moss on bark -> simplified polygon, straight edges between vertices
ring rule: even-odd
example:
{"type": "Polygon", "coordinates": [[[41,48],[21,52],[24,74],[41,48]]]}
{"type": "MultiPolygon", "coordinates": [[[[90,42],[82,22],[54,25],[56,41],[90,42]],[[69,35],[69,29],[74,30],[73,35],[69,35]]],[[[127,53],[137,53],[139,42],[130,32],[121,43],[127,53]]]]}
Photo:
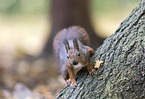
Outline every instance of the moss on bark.
{"type": "Polygon", "coordinates": [[[101,65],[99,69],[96,69],[96,73],[95,76],[93,76],[89,75],[87,71],[81,71],[77,73],[76,80],[78,85],[75,89],[71,88],[69,84],[61,91],[60,91],[56,97],[56,99],[88,99],[105,98],[120,99],[124,98],[127,99],[138,98],[142,99],[145,98],[144,93],[145,95],[145,0],[141,0],[138,6],[132,12],[129,16],[129,17],[124,20],[114,34],[108,38],[104,41],[103,45],[98,48],[95,53],[91,60],[93,65],[95,64],[95,60],[101,60],[105,62],[101,65]]]}

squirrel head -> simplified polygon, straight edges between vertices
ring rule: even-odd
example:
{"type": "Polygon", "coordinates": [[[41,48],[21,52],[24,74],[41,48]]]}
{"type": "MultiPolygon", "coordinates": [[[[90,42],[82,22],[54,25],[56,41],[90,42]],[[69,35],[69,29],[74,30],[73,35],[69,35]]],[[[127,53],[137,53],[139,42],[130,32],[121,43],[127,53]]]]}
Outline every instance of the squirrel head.
{"type": "Polygon", "coordinates": [[[74,65],[78,65],[80,58],[80,54],[78,50],[76,49],[70,49],[67,54],[67,59],[69,63],[69,64],[74,65]]]}
{"type": "Polygon", "coordinates": [[[75,65],[73,66],[78,65],[80,59],[80,55],[78,41],[77,40],[73,40],[73,42],[74,48],[70,48],[68,41],[65,43],[65,47],[67,52],[67,60],[70,65],[75,65]]]}

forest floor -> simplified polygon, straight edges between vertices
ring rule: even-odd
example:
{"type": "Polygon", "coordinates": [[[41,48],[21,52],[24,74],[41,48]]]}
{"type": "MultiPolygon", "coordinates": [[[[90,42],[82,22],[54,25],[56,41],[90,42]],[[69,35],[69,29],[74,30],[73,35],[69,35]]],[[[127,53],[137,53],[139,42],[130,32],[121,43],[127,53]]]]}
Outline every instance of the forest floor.
{"type": "Polygon", "coordinates": [[[15,58],[11,57],[8,55],[1,55],[0,58],[0,78],[1,76],[0,83],[0,99],[53,99],[56,95],[66,84],[59,72],[58,64],[57,63],[54,59],[54,57],[48,58],[35,58],[30,56],[26,56],[19,58],[15,58]]]}
{"type": "Polygon", "coordinates": [[[28,18],[23,16],[13,16],[9,17],[5,16],[0,16],[0,69],[0,99],[53,99],[56,95],[66,84],[61,75],[59,72],[59,66],[53,56],[49,56],[48,58],[44,57],[38,57],[40,52],[42,48],[45,43],[46,37],[48,37],[48,33],[50,26],[48,25],[47,18],[46,16],[35,16],[30,17],[30,15],[28,18]]]}

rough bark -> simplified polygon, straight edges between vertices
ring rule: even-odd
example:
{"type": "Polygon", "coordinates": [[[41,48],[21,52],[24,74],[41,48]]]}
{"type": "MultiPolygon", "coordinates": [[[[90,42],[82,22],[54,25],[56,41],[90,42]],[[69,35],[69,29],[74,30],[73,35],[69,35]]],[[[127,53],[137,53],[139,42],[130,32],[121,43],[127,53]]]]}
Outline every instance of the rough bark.
{"type": "Polygon", "coordinates": [[[91,23],[89,9],[89,0],[50,0],[52,1],[51,16],[51,25],[52,25],[50,33],[51,34],[46,43],[43,50],[43,54],[51,54],[53,53],[52,48],[52,44],[54,37],[58,31],[59,31],[64,28],[68,28],[70,26],[77,25],[82,27],[85,28],[91,38],[91,45],[93,48],[97,48],[98,47],[103,43],[103,39],[97,36],[96,33],[93,28],[91,23]]]}
{"type": "Polygon", "coordinates": [[[71,88],[69,84],[61,91],[60,91],[56,97],[56,99],[102,99],[106,98],[117,99],[133,99],[135,98],[140,99],[144,99],[145,97],[145,0],[141,0],[137,8],[134,9],[127,19],[124,20],[114,34],[108,38],[104,41],[103,45],[98,48],[95,53],[91,60],[93,65],[94,63],[95,65],[95,60],[101,60],[105,62],[102,64],[98,70],[96,68],[96,73],[94,77],[90,75],[89,75],[87,71],[80,71],[77,75],[76,80],[78,85],[75,89],[71,88]]]}

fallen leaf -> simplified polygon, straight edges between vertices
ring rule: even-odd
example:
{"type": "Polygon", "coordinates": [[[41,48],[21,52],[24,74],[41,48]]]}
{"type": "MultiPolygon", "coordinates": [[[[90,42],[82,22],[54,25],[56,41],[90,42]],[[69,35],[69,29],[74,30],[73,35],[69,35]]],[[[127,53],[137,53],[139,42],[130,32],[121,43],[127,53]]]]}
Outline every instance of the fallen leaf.
{"type": "Polygon", "coordinates": [[[94,69],[95,68],[99,68],[101,63],[103,63],[103,61],[96,60],[95,63],[94,69]]]}

